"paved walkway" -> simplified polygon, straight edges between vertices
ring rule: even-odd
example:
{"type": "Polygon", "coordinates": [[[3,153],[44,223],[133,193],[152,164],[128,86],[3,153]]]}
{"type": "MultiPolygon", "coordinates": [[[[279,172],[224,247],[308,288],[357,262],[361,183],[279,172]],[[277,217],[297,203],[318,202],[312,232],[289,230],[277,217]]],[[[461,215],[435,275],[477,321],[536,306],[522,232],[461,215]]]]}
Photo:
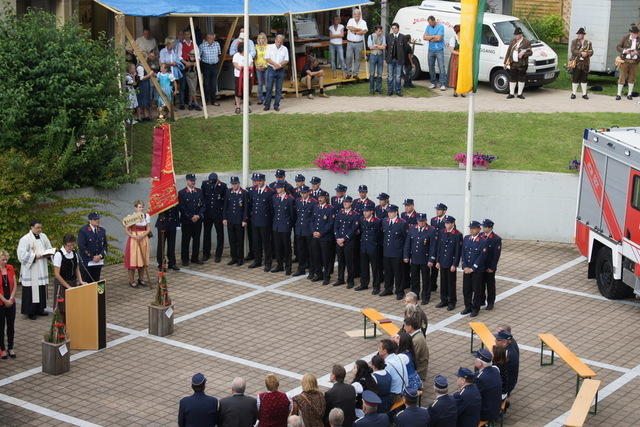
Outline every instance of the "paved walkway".
{"type": "MultiPolygon", "coordinates": [[[[525,91],[526,100],[515,99],[507,100],[504,95],[498,93],[483,85],[476,96],[476,112],[532,112],[549,113],[604,112],[640,113],[640,106],[636,100],[631,101],[624,99],[617,102],[613,96],[590,94],[590,100],[584,100],[579,97],[571,101],[569,91],[543,88],[536,90],[525,91]]],[[[381,110],[392,111],[431,111],[464,112],[468,109],[467,99],[453,97],[450,89],[443,93],[437,91],[436,96],[428,98],[417,98],[380,95],[372,97],[337,97],[308,99],[304,97],[298,98],[287,98],[282,101],[280,114],[290,113],[324,114],[338,112],[368,112],[381,110]]],[[[233,100],[229,98],[222,101],[219,107],[208,106],[209,117],[234,114],[233,100]]],[[[202,112],[177,110],[177,117],[203,117],[202,112]]],[[[252,104],[253,114],[265,114],[262,106],[252,104]]],[[[422,80],[419,85],[425,85],[422,80]]],[[[329,96],[332,90],[327,90],[329,96]]],[[[270,114],[276,113],[271,109],[270,114]]]]}

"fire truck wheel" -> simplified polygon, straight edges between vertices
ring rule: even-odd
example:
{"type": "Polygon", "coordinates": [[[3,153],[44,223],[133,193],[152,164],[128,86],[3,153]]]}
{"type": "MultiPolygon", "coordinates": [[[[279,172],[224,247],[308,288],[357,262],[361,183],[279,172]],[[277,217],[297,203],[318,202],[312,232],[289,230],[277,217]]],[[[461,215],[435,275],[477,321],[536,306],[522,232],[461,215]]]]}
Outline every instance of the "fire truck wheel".
{"type": "Polygon", "coordinates": [[[606,247],[602,247],[597,253],[596,262],[596,279],[599,290],[602,295],[609,299],[622,299],[630,297],[633,295],[633,289],[625,284],[620,280],[615,280],[613,274],[613,268],[611,252],[610,248],[606,247]]]}

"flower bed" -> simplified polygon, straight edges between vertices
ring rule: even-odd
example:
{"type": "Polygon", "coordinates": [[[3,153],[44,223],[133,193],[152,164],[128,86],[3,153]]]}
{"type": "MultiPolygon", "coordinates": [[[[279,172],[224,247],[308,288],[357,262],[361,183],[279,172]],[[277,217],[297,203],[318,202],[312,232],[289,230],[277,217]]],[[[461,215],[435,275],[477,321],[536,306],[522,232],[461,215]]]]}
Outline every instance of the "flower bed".
{"type": "Polygon", "coordinates": [[[316,166],[324,170],[329,170],[338,173],[347,174],[349,170],[358,170],[366,168],[366,161],[358,152],[347,150],[322,153],[313,161],[316,166]]]}
{"type": "MultiPolygon", "coordinates": [[[[493,161],[497,159],[497,157],[491,155],[478,152],[479,153],[474,153],[473,158],[473,167],[483,168],[487,168],[493,161]]],[[[459,164],[466,165],[466,153],[459,153],[454,156],[454,160],[459,164]]]]}

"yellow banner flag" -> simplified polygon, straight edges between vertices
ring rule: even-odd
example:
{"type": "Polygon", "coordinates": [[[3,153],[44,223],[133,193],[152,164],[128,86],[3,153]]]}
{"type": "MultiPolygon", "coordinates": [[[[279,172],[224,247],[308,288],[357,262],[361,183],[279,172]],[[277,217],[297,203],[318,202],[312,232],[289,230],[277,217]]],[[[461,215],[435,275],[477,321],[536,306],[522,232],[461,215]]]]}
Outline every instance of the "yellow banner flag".
{"type": "Polygon", "coordinates": [[[456,90],[457,93],[466,93],[475,89],[477,85],[477,81],[479,53],[479,42],[485,3],[485,0],[461,0],[461,17],[459,43],[459,59],[458,76],[456,90]]]}

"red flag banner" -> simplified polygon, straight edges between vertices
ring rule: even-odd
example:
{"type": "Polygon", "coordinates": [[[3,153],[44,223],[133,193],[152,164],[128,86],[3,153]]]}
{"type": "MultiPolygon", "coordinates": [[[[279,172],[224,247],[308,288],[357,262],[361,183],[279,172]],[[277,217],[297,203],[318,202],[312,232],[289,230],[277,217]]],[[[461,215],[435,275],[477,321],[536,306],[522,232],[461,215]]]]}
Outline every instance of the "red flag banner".
{"type": "Polygon", "coordinates": [[[152,180],[149,201],[149,214],[154,215],[164,211],[178,204],[178,198],[173,163],[171,133],[169,125],[161,125],[155,127],[153,133],[153,142],[151,176],[152,180]]]}

